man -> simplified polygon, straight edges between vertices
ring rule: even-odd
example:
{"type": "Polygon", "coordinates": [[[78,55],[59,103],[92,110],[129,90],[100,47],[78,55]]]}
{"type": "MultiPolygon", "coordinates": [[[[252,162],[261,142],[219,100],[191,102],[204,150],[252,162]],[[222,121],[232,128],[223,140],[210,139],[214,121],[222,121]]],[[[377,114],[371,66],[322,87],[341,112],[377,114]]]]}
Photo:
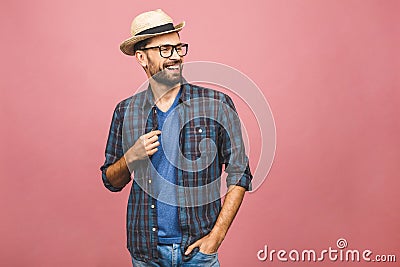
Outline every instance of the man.
{"type": "Polygon", "coordinates": [[[242,201],[245,191],[250,189],[252,178],[240,131],[240,123],[232,100],[226,95],[220,92],[190,84],[182,77],[182,68],[183,58],[188,50],[188,45],[181,42],[178,32],[185,26],[184,22],[174,26],[171,18],[159,9],[138,15],[133,21],[131,27],[132,37],[123,42],[120,47],[123,53],[135,57],[148,76],[148,89],[120,102],[115,109],[106,148],[106,160],[101,168],[103,184],[111,191],[117,192],[122,190],[129,181],[133,180],[127,208],[127,245],[132,257],[133,266],[219,266],[217,251],[225,237],[242,201]],[[225,164],[226,182],[229,189],[222,206],[219,195],[222,166],[225,164]]]}

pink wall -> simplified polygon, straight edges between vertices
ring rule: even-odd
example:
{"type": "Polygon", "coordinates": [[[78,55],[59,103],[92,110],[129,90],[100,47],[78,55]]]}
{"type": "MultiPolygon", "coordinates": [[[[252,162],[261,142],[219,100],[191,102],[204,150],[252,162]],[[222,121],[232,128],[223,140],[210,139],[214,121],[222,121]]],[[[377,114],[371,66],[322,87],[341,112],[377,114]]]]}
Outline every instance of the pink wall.
{"type": "MultiPolygon", "coordinates": [[[[99,168],[103,161],[103,152],[113,109],[118,101],[129,96],[145,80],[145,75],[133,60],[119,52],[118,44],[128,36],[131,19],[138,13],[161,7],[177,21],[186,20],[187,25],[180,37],[191,45],[187,61],[204,60],[220,62],[237,68],[253,79],[263,91],[272,108],[277,129],[277,149],[274,164],[267,179],[259,190],[248,195],[220,251],[221,266],[283,266],[288,263],[258,261],[256,253],[266,245],[273,249],[311,249],[320,250],[335,246],[337,238],[345,237],[351,249],[368,249],[381,254],[395,254],[400,262],[400,215],[399,211],[400,131],[399,107],[400,103],[400,52],[399,1],[247,1],[222,3],[218,1],[65,1],[38,0],[34,1],[3,1],[0,8],[1,46],[1,175],[0,200],[1,205],[0,250],[0,266],[66,266],[130,266],[130,258],[125,246],[125,214],[128,189],[116,195],[106,191],[101,182],[99,168]]],[[[340,262],[334,263],[327,260],[314,266],[345,266],[340,262]]],[[[396,264],[364,263],[354,266],[396,266],[396,264]]],[[[292,266],[307,266],[311,264],[298,262],[292,266]]],[[[255,156],[253,152],[250,156],[254,168],[255,156]]]]}

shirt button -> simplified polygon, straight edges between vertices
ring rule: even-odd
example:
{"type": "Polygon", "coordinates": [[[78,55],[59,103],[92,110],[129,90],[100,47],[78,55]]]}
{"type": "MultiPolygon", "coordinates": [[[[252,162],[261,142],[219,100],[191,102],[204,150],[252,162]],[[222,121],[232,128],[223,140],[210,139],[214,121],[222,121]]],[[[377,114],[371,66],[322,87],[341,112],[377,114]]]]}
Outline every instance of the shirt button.
{"type": "Polygon", "coordinates": [[[155,205],[151,205],[151,208],[154,209],[155,207],[155,205]]]}
{"type": "Polygon", "coordinates": [[[152,231],[155,232],[156,230],[155,226],[154,228],[153,226],[152,231]]]}
{"type": "Polygon", "coordinates": [[[201,132],[203,131],[200,127],[198,131],[199,133],[203,133],[201,132]]]}
{"type": "Polygon", "coordinates": [[[147,181],[150,183],[153,181],[151,180],[147,181]]]}

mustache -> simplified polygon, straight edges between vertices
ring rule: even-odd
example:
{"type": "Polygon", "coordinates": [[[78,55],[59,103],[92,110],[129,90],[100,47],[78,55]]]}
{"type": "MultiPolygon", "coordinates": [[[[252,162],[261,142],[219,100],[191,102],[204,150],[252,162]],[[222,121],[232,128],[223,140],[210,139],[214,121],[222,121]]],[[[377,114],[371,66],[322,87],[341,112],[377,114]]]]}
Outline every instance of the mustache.
{"type": "Polygon", "coordinates": [[[179,64],[180,65],[182,64],[182,60],[173,60],[175,61],[170,61],[163,64],[164,69],[165,68],[173,65],[179,64]]]}

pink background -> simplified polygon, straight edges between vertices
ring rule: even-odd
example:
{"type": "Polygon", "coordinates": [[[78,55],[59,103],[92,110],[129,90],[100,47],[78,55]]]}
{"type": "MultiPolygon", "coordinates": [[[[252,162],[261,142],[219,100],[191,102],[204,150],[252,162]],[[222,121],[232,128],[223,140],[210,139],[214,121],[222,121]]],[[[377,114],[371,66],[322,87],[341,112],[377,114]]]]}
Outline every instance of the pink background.
{"type": "MultiPolygon", "coordinates": [[[[257,261],[256,253],[266,245],[273,249],[310,249],[321,250],[336,246],[336,240],[341,237],[346,238],[350,249],[370,249],[376,254],[395,254],[400,262],[400,218],[399,205],[400,141],[399,136],[400,70],[400,1],[245,1],[220,3],[223,1],[116,1],[72,0],[68,1],[39,0],[35,1],[2,1],[0,10],[1,46],[1,188],[0,266],[98,266],[130,266],[130,256],[126,249],[125,216],[128,190],[115,194],[108,192],[102,185],[99,168],[104,159],[104,149],[113,110],[117,102],[129,96],[145,79],[144,73],[132,58],[123,55],[119,50],[119,43],[129,36],[130,22],[137,13],[161,7],[173,17],[176,23],[186,19],[187,25],[181,35],[183,41],[190,43],[190,52],[186,61],[204,60],[220,62],[235,67],[253,79],[263,91],[271,106],[277,127],[277,149],[274,164],[267,179],[259,190],[247,195],[238,215],[219,251],[222,266],[283,266],[289,263],[257,261]]],[[[249,155],[254,169],[258,143],[253,141],[254,152],[249,155]]],[[[340,262],[333,263],[327,260],[314,266],[345,266],[340,262]]],[[[393,266],[397,264],[364,263],[355,266],[393,266]]],[[[292,266],[307,266],[311,264],[298,262],[292,266]]]]}

